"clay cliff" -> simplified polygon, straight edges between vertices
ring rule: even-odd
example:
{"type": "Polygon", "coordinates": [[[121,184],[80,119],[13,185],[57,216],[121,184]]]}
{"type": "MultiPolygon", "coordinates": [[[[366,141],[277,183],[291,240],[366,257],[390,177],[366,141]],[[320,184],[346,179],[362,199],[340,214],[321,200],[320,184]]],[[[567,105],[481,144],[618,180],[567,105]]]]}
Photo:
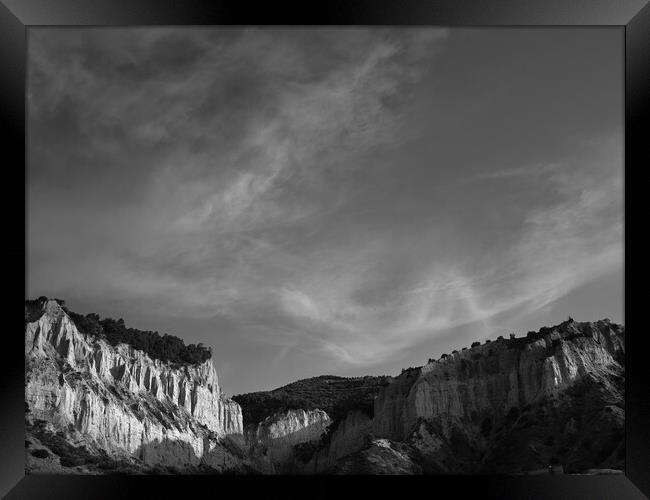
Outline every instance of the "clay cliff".
{"type": "Polygon", "coordinates": [[[248,445],[251,458],[258,470],[268,473],[294,472],[296,447],[318,443],[332,421],[327,413],[319,409],[310,410],[293,409],[276,413],[266,418],[262,422],[248,426],[245,431],[245,438],[248,445]]]}
{"type": "Polygon", "coordinates": [[[581,378],[591,378],[605,382],[620,369],[616,360],[624,357],[624,332],[619,326],[603,321],[595,323],[578,323],[570,321],[550,330],[534,334],[527,338],[500,340],[458,352],[437,361],[432,360],[418,371],[403,374],[380,395],[375,404],[374,432],[392,439],[403,440],[419,419],[441,419],[445,436],[449,437],[450,427],[455,422],[470,422],[487,418],[494,420],[504,418],[510,409],[522,407],[546,397],[557,395],[581,378]]]}
{"type": "Polygon", "coordinates": [[[624,446],[624,368],[625,336],[623,327],[605,320],[594,323],[578,323],[570,320],[556,326],[529,333],[527,337],[503,339],[455,352],[438,360],[431,360],[421,368],[405,370],[386,387],[374,401],[374,418],[366,421],[351,413],[334,433],[329,444],[316,452],[307,470],[337,472],[337,460],[357,453],[357,471],[368,470],[367,449],[375,448],[385,454],[392,443],[407,444],[417,466],[409,469],[432,473],[459,472],[517,472],[560,464],[570,471],[581,471],[592,468],[623,468],[624,446]],[[372,439],[385,439],[378,446],[372,439]]]}
{"type": "Polygon", "coordinates": [[[242,432],[241,409],[238,404],[224,396],[218,384],[217,375],[211,360],[195,365],[175,365],[154,359],[126,344],[112,346],[100,338],[82,334],[56,301],[50,300],[44,303],[42,315],[35,321],[25,324],[25,399],[29,417],[28,428],[38,429],[41,438],[46,439],[48,434],[64,433],[69,440],[80,439],[88,445],[116,456],[121,454],[134,457],[144,463],[182,468],[203,465],[219,470],[237,465],[242,461],[224,446],[225,438],[242,432]]]}

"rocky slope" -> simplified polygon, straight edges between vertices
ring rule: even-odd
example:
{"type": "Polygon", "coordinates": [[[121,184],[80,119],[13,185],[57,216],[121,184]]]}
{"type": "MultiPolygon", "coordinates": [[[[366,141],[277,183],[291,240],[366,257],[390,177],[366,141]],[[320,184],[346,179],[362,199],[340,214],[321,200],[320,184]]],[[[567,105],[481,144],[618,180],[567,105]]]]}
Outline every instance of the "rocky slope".
{"type": "Polygon", "coordinates": [[[320,409],[310,410],[299,409],[280,412],[268,417],[256,425],[249,425],[245,432],[245,438],[248,445],[251,458],[259,470],[268,473],[295,472],[295,462],[296,446],[303,446],[314,443],[318,443],[332,421],[328,414],[320,409]]]}
{"type": "Polygon", "coordinates": [[[222,394],[215,370],[210,360],[198,365],[174,365],[153,359],[125,344],[114,347],[99,338],[81,334],[65,312],[55,300],[45,302],[43,314],[37,320],[26,324],[25,339],[25,396],[28,413],[28,430],[49,441],[62,432],[69,441],[83,441],[86,448],[103,450],[111,456],[135,457],[143,463],[184,468],[204,465],[219,470],[236,467],[243,463],[228,436],[242,433],[242,417],[239,405],[222,394]]]}
{"type": "MultiPolygon", "coordinates": [[[[410,469],[433,473],[458,472],[514,472],[561,464],[569,471],[581,471],[591,468],[622,468],[624,455],[623,440],[624,412],[624,363],[625,341],[624,328],[606,320],[593,323],[577,323],[571,320],[556,326],[529,333],[525,338],[504,339],[456,352],[417,369],[406,370],[386,387],[375,400],[372,422],[359,423],[359,415],[350,415],[341,427],[357,429],[351,432],[334,433],[328,446],[317,451],[309,464],[308,470],[336,472],[336,462],[342,458],[337,449],[352,450],[351,442],[366,443],[354,451],[378,449],[385,455],[387,448],[372,439],[381,438],[407,445],[418,466],[410,469]]],[[[356,457],[357,469],[366,470],[358,460],[374,456],[371,451],[356,457]]]]}
{"type": "Polygon", "coordinates": [[[327,436],[329,440],[323,439],[321,445],[313,453],[302,467],[297,468],[303,472],[313,474],[334,468],[339,460],[360,450],[371,445],[368,438],[372,433],[372,418],[363,412],[356,410],[351,412],[334,427],[327,436]]]}

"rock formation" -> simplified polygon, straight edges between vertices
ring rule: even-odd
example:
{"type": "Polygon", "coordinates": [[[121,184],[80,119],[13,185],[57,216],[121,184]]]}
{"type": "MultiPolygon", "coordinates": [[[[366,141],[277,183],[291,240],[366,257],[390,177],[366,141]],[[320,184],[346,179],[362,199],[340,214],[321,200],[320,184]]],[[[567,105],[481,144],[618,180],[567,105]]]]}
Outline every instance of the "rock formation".
{"type": "Polygon", "coordinates": [[[319,409],[311,410],[291,409],[268,417],[258,424],[250,426],[245,433],[246,441],[249,445],[252,459],[258,464],[258,468],[267,472],[295,471],[294,463],[294,446],[309,443],[318,443],[332,421],[327,413],[319,409]]]}
{"type": "Polygon", "coordinates": [[[242,432],[241,408],[222,394],[211,359],[199,365],[174,365],[155,360],[125,344],[113,346],[98,338],[81,334],[65,312],[55,300],[45,302],[43,314],[39,319],[26,325],[25,340],[26,371],[25,396],[30,418],[55,423],[58,429],[70,429],[91,440],[104,450],[115,453],[126,452],[149,464],[169,465],[182,468],[188,465],[206,464],[219,469],[231,466],[237,459],[220,444],[226,436],[242,432]]]}
{"type": "MultiPolygon", "coordinates": [[[[598,466],[621,467],[623,459],[623,403],[625,335],[623,327],[605,320],[594,323],[578,323],[571,320],[552,328],[545,328],[524,338],[502,339],[457,352],[419,368],[406,370],[386,387],[375,400],[373,420],[359,423],[359,415],[351,414],[340,424],[341,432],[335,432],[328,447],[317,451],[310,465],[321,472],[355,448],[350,443],[361,443],[363,435],[407,443],[425,463],[425,472],[510,472],[549,465],[547,461],[566,462],[575,470],[598,466]],[[587,436],[596,433],[595,441],[587,436]]],[[[374,446],[371,441],[365,440],[366,446],[374,446]]]]}
{"type": "Polygon", "coordinates": [[[505,417],[509,410],[530,404],[544,397],[556,395],[582,377],[591,377],[603,380],[619,368],[616,360],[624,354],[624,331],[608,322],[601,321],[593,324],[568,322],[561,327],[529,338],[496,341],[459,352],[440,360],[430,362],[419,370],[401,375],[376,401],[373,431],[379,435],[402,440],[419,418],[430,419],[440,418],[444,423],[443,432],[449,438],[450,423],[488,418],[495,420],[505,417]]]}
{"type": "Polygon", "coordinates": [[[372,419],[367,415],[360,411],[351,411],[337,426],[333,432],[327,445],[322,447],[315,452],[308,463],[302,469],[303,472],[316,473],[333,468],[341,458],[348,456],[362,449],[368,444],[367,440],[367,436],[372,433],[372,419]]]}

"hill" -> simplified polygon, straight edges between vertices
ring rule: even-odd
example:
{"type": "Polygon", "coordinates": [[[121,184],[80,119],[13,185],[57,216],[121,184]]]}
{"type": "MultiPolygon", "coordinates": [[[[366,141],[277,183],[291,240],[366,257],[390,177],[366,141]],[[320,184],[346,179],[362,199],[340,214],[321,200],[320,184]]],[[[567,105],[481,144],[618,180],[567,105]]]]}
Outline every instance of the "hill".
{"type": "Polygon", "coordinates": [[[356,410],[362,411],[372,416],[374,399],[384,387],[389,384],[391,377],[387,376],[370,376],[351,378],[329,375],[323,375],[316,377],[300,380],[270,391],[263,391],[237,395],[231,398],[242,406],[243,425],[256,424],[277,412],[292,409],[320,409],[324,411],[335,421],[346,416],[349,411],[356,410]]]}

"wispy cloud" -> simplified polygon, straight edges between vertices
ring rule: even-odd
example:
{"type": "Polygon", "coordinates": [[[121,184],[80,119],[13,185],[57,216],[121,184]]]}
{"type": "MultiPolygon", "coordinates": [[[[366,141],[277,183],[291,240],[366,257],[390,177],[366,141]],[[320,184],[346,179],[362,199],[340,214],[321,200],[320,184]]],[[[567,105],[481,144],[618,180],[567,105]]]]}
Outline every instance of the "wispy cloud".
{"type": "Polygon", "coordinates": [[[545,163],[543,164],[535,164],[533,165],[493,170],[495,169],[490,169],[484,172],[476,174],[460,180],[460,184],[465,184],[486,181],[501,181],[511,179],[518,179],[522,178],[531,179],[538,179],[546,175],[551,172],[561,169],[563,165],[555,163],[545,163]]]}
{"type": "MultiPolygon", "coordinates": [[[[111,239],[110,249],[97,249],[111,275],[99,278],[100,269],[89,264],[88,274],[97,276],[95,287],[122,286],[124,295],[141,289],[177,305],[176,309],[222,310],[221,298],[240,288],[263,249],[242,243],[246,233],[280,225],[286,227],[321,210],[331,210],[332,198],[325,172],[333,163],[352,170],[352,156],[378,144],[399,141],[398,119],[384,101],[396,98],[425,71],[416,67],[420,59],[431,56],[446,36],[446,30],[307,31],[227,30],[221,32],[155,29],[141,32],[119,30],[54,32],[46,30],[35,33],[31,41],[30,112],[34,141],[32,192],[47,182],[48,191],[80,181],[76,171],[85,176],[80,156],[114,179],[124,179],[124,192],[139,186],[136,198],[114,221],[70,229],[81,237],[111,239]],[[73,148],[68,137],[50,141],[51,129],[68,112],[75,128],[84,124],[84,133],[73,148]],[[324,41],[333,45],[317,65],[304,45],[324,41]],[[56,159],[60,154],[68,162],[65,166],[56,159]]],[[[100,196],[123,197],[108,178],[106,192],[86,185],[76,191],[97,192],[100,196]]],[[[51,198],[32,196],[33,214],[40,214],[58,193],[51,198]]],[[[59,286],[72,289],[79,285],[71,275],[59,286]]],[[[29,224],[34,233],[42,231],[41,216],[29,224]]],[[[38,240],[33,237],[32,251],[37,251],[38,240]]]]}
{"type": "Polygon", "coordinates": [[[409,283],[388,285],[387,300],[373,304],[361,304],[355,300],[359,287],[364,287],[374,276],[366,274],[368,267],[344,266],[345,279],[334,281],[324,274],[311,274],[304,289],[283,290],[282,303],[286,314],[299,321],[305,331],[314,332],[321,340],[323,350],[345,363],[372,364],[384,361],[398,351],[457,326],[483,321],[488,322],[504,312],[521,315],[537,311],[582,285],[622,266],[622,169],[620,143],[617,134],[600,143],[581,144],[581,153],[566,161],[565,167],[548,169],[543,183],[537,185],[557,201],[527,213],[516,241],[506,253],[492,256],[490,264],[479,273],[433,262],[420,270],[420,276],[409,283]]]}

